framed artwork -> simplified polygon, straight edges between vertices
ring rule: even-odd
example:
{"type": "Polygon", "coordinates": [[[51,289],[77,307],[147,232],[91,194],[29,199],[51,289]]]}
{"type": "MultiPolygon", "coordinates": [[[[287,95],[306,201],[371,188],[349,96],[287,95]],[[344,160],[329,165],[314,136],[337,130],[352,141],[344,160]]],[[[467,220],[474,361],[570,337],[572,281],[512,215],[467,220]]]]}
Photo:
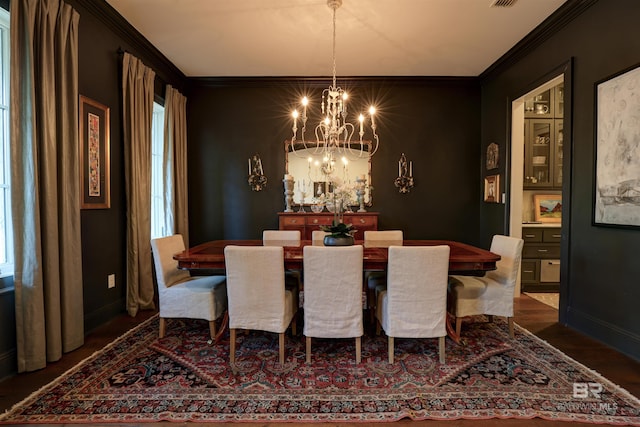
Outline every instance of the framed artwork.
{"type": "Polygon", "coordinates": [[[110,138],[109,129],[110,123],[108,107],[81,95],[79,101],[79,141],[81,201],[81,209],[110,209],[110,161],[109,154],[110,138]]]}
{"type": "Polygon", "coordinates": [[[562,198],[561,194],[545,195],[536,194],[534,197],[534,207],[535,221],[545,223],[560,223],[562,214],[562,198]]]}
{"type": "Polygon", "coordinates": [[[626,227],[640,227],[640,133],[638,129],[640,116],[640,64],[636,64],[633,68],[623,71],[596,84],[595,157],[594,219],[594,225],[626,227]]]}
{"type": "Polygon", "coordinates": [[[500,199],[499,196],[500,192],[499,175],[491,175],[486,177],[485,178],[484,201],[490,203],[499,203],[500,199]]]}
{"type": "Polygon", "coordinates": [[[492,143],[487,147],[486,168],[488,170],[490,170],[498,168],[499,147],[497,143],[492,143]]]}
{"type": "Polygon", "coordinates": [[[312,197],[318,197],[323,194],[327,195],[329,192],[333,192],[333,183],[329,181],[315,181],[317,182],[313,182],[313,192],[312,197]]]}

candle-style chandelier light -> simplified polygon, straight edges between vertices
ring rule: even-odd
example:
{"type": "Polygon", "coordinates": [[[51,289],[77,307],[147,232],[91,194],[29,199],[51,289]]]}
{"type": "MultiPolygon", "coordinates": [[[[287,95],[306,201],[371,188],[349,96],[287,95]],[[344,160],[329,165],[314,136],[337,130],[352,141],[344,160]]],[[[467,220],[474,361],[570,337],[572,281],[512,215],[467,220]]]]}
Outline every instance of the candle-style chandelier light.
{"type": "Polygon", "coordinates": [[[374,106],[370,106],[367,114],[372,136],[371,142],[363,140],[367,118],[364,113],[359,115],[359,138],[352,140],[357,126],[348,121],[348,114],[347,105],[348,95],[343,89],[337,86],[336,77],[336,11],[342,4],[342,0],[327,0],[327,4],[333,13],[333,65],[332,84],[322,91],[321,118],[315,129],[315,140],[309,141],[305,139],[306,126],[308,117],[307,112],[309,100],[306,95],[301,99],[302,109],[301,114],[297,109],[292,112],[293,120],[292,152],[295,154],[297,143],[299,148],[315,148],[317,153],[322,153],[327,157],[331,159],[345,155],[352,158],[370,157],[378,150],[379,138],[376,132],[375,114],[376,110],[374,106]],[[300,139],[298,139],[298,120],[301,121],[300,139]]]}

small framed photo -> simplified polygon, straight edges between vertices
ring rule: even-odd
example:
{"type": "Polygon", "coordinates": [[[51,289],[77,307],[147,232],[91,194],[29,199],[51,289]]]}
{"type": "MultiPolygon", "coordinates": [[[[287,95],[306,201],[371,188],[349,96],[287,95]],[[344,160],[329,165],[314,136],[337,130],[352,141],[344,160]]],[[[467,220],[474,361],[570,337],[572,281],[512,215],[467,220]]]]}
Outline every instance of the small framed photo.
{"type": "Polygon", "coordinates": [[[550,195],[542,195],[538,194],[534,196],[534,205],[535,221],[545,223],[560,223],[562,214],[562,197],[560,194],[550,195]]]}
{"type": "Polygon", "coordinates": [[[81,209],[110,209],[110,134],[109,130],[110,120],[108,107],[84,96],[80,95],[79,102],[79,141],[81,201],[81,209]]]}
{"type": "Polygon", "coordinates": [[[498,203],[501,201],[499,196],[500,192],[499,175],[491,175],[486,177],[485,178],[484,201],[490,203],[498,203]]]}
{"type": "Polygon", "coordinates": [[[322,195],[322,194],[326,195],[331,192],[333,192],[333,183],[329,181],[316,181],[318,182],[313,182],[313,193],[312,197],[318,197],[322,195]]]}

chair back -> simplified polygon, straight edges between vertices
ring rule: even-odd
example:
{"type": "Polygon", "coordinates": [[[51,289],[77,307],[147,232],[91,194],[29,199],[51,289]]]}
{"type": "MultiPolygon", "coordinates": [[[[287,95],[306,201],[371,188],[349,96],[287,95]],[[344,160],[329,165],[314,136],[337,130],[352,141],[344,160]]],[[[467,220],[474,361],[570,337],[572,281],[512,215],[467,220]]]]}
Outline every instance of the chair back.
{"type": "Polygon", "coordinates": [[[282,246],[232,246],[224,247],[226,268],[229,324],[229,328],[260,330],[281,333],[286,330],[291,318],[286,318],[284,251],[282,246]]]}
{"type": "Polygon", "coordinates": [[[274,241],[278,242],[301,241],[301,232],[298,230],[263,230],[263,242],[274,241]]]}
{"type": "Polygon", "coordinates": [[[497,269],[486,273],[486,277],[491,279],[515,291],[515,287],[520,268],[524,240],[519,238],[501,235],[494,235],[491,243],[490,251],[501,256],[501,258],[496,264],[497,269]]]}
{"type": "Polygon", "coordinates": [[[382,326],[389,336],[412,338],[438,337],[446,335],[446,309],[448,274],[450,248],[446,244],[436,246],[415,246],[411,247],[393,246],[389,248],[388,260],[387,289],[386,307],[380,307],[387,312],[385,318],[387,324],[382,326]]]}
{"type": "Polygon", "coordinates": [[[312,233],[312,240],[314,243],[320,241],[320,242],[324,241],[324,237],[329,234],[331,234],[330,232],[326,232],[322,230],[313,230],[312,233]]]}
{"type": "Polygon", "coordinates": [[[172,257],[177,253],[184,251],[185,247],[182,235],[178,234],[170,236],[152,239],[151,244],[157,281],[159,292],[171,286],[189,279],[191,274],[187,271],[178,269],[178,262],[172,257]]]}
{"type": "Polygon", "coordinates": [[[399,246],[403,245],[403,230],[365,230],[364,235],[365,247],[380,247],[399,246]]]}
{"type": "Polygon", "coordinates": [[[304,246],[304,333],[306,337],[323,338],[349,338],[363,335],[362,291],[363,275],[363,246],[359,245],[339,247],[311,246],[304,246]]]}

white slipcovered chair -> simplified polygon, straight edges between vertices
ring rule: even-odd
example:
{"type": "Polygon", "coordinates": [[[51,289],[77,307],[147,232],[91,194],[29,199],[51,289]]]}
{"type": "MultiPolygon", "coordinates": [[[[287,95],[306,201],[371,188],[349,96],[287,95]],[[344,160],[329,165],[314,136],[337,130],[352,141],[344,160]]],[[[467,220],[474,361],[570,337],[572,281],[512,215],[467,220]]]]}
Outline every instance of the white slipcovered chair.
{"type": "Polygon", "coordinates": [[[263,243],[266,245],[279,245],[286,246],[287,243],[294,242],[300,242],[301,238],[301,232],[298,230],[263,230],[263,243]]]}
{"type": "Polygon", "coordinates": [[[497,262],[496,269],[488,272],[482,277],[453,275],[449,277],[450,312],[456,317],[456,334],[460,336],[462,318],[466,316],[479,315],[488,315],[490,322],[493,315],[507,317],[510,338],[514,336],[513,315],[513,304],[515,287],[520,268],[523,244],[523,239],[500,235],[494,235],[492,241],[490,251],[501,256],[501,259],[497,262]]]}
{"type": "MultiPolygon", "coordinates": [[[[380,247],[399,246],[403,245],[403,230],[365,230],[364,237],[365,247],[380,247]]],[[[367,286],[367,307],[369,310],[370,320],[373,324],[377,301],[376,296],[376,289],[380,289],[386,287],[387,274],[383,271],[368,271],[364,273],[367,286]]]]}
{"type": "Polygon", "coordinates": [[[332,233],[321,230],[313,230],[312,233],[312,242],[314,245],[318,245],[319,243],[324,241],[324,237],[332,233]]]}
{"type": "Polygon", "coordinates": [[[378,292],[378,300],[376,314],[378,320],[377,333],[382,326],[388,338],[388,360],[390,364],[394,363],[394,338],[439,338],[439,363],[445,363],[445,348],[447,304],[447,284],[450,248],[446,244],[436,246],[389,246],[387,278],[387,287],[378,292]]]}
{"type": "MultiPolygon", "coordinates": [[[[263,230],[263,246],[278,246],[299,245],[301,240],[301,232],[298,230],[263,230]]],[[[299,307],[299,295],[302,285],[302,276],[300,270],[285,270],[285,284],[287,288],[292,290],[296,299],[296,307],[299,307]]]]}
{"type": "Polygon", "coordinates": [[[356,338],[356,363],[360,363],[361,357],[361,338],[363,334],[362,294],[363,272],[363,247],[359,245],[341,247],[305,246],[303,258],[305,279],[304,284],[305,295],[303,304],[304,310],[304,334],[306,338],[306,357],[307,363],[311,363],[311,338],[356,338]]]}
{"type": "Polygon", "coordinates": [[[230,246],[224,247],[227,278],[228,304],[230,339],[230,362],[235,364],[236,338],[236,333],[238,329],[267,331],[279,334],[279,358],[280,364],[284,364],[285,358],[285,333],[288,327],[292,325],[292,333],[295,334],[295,315],[297,311],[295,291],[285,288],[284,249],[280,246],[230,246]]]}
{"type": "Polygon", "coordinates": [[[189,272],[177,268],[178,262],[172,258],[175,254],[185,250],[183,235],[177,234],[170,236],[152,239],[151,243],[158,288],[160,325],[158,337],[162,338],[165,334],[167,318],[182,318],[203,319],[209,321],[211,340],[215,339],[216,331],[215,321],[225,312],[227,304],[226,276],[191,276],[189,272]]]}

